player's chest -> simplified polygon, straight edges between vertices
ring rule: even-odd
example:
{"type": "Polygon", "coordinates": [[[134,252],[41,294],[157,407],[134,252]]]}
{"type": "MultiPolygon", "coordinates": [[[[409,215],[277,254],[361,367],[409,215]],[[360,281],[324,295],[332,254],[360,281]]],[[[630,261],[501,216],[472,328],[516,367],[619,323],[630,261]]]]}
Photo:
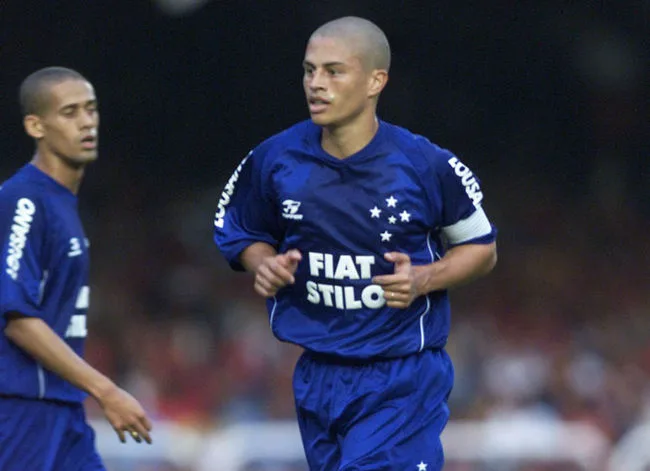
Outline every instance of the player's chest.
{"type": "Polygon", "coordinates": [[[397,239],[421,233],[429,226],[428,203],[418,175],[411,168],[402,166],[348,166],[335,167],[308,164],[285,169],[276,175],[273,182],[278,216],[285,226],[292,230],[311,231],[315,237],[331,234],[337,237],[343,235],[357,239],[375,239],[379,243],[393,242],[397,239]]]}
{"type": "Polygon", "coordinates": [[[59,210],[52,212],[51,229],[47,238],[46,251],[49,255],[49,260],[51,264],[55,264],[60,267],[64,267],[74,270],[87,270],[89,262],[89,241],[86,235],[81,222],[76,212],[59,210]]]}

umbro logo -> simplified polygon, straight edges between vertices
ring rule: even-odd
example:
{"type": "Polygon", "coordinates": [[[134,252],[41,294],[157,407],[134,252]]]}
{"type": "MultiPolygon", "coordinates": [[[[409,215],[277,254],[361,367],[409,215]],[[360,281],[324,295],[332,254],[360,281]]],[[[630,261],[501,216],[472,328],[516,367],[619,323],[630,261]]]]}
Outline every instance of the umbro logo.
{"type": "Polygon", "coordinates": [[[72,237],[70,240],[70,245],[68,253],[68,257],[72,258],[80,255],[83,253],[82,249],[82,245],[80,239],[76,237],[72,237]]]}
{"type": "Polygon", "coordinates": [[[287,219],[298,220],[303,220],[303,215],[297,212],[300,208],[301,202],[289,199],[282,201],[282,217],[287,219]]]}

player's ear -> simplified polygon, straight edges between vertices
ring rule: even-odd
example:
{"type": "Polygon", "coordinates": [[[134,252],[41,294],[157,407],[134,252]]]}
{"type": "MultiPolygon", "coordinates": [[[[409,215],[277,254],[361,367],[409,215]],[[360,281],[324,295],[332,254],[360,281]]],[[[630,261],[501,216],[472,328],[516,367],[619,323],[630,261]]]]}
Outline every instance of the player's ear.
{"type": "Polygon", "coordinates": [[[30,114],[25,116],[23,122],[26,133],[31,137],[35,139],[41,139],[44,135],[44,129],[43,124],[41,120],[37,115],[30,114]]]}
{"type": "Polygon", "coordinates": [[[379,95],[386,85],[388,81],[388,71],[381,69],[374,69],[370,75],[369,80],[369,84],[368,97],[374,97],[379,95]]]}

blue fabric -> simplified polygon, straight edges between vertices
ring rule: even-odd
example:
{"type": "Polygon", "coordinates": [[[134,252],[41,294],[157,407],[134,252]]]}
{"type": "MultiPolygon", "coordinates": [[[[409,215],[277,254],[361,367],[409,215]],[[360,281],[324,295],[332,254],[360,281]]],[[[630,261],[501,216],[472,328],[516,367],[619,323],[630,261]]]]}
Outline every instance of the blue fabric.
{"type": "Polygon", "coordinates": [[[55,332],[79,355],[83,357],[86,332],[86,318],[89,300],[89,264],[88,243],[78,214],[76,196],[67,189],[29,163],[3,184],[0,190],[0,394],[80,403],[86,395],[61,378],[44,369],[3,334],[9,313],[41,318],[55,332]]]}
{"type": "Polygon", "coordinates": [[[0,397],[0,470],[8,471],[104,471],[105,468],[95,448],[95,434],[86,421],[83,406],[79,404],[70,404],[15,398],[0,397]]]}
{"type": "Polygon", "coordinates": [[[411,470],[441,471],[444,461],[440,435],[449,418],[447,400],[453,384],[453,367],[445,350],[427,350],[421,353],[402,358],[371,361],[354,361],[310,353],[306,353],[299,359],[294,376],[294,387],[297,415],[306,454],[311,471],[386,471],[411,470]]]}
{"type": "MultiPolygon", "coordinates": [[[[241,252],[254,242],[266,242],[281,252],[296,248],[303,256],[295,274],[296,283],[280,290],[267,304],[272,331],[278,339],[302,346],[308,350],[351,358],[398,357],[445,346],[450,329],[450,310],[447,291],[439,291],[417,298],[407,310],[387,308],[381,287],[372,283],[372,276],[393,273],[394,265],[383,258],[388,251],[399,251],[409,255],[413,264],[429,264],[441,258],[447,249],[442,228],[456,224],[473,215],[484,199],[478,178],[450,152],[407,130],[381,121],[376,135],[364,149],[342,160],[328,155],[320,145],[321,129],[308,119],[269,139],[251,151],[228,181],[219,202],[214,221],[214,240],[233,268],[242,269],[239,259],[241,252]]],[[[496,240],[496,230],[488,232],[462,242],[486,244],[496,240]]]]}

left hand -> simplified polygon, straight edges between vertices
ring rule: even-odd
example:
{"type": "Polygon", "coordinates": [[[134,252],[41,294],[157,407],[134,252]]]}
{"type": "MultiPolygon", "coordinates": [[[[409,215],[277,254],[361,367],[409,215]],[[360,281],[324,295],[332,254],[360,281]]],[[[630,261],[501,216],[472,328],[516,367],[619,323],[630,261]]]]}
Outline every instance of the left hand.
{"type": "Polygon", "coordinates": [[[381,275],[373,277],[372,281],[383,288],[385,299],[388,307],[402,309],[406,309],[421,294],[418,289],[416,276],[417,272],[417,267],[412,267],[409,255],[399,252],[390,252],[383,255],[386,260],[395,264],[394,273],[387,275],[381,275]]]}
{"type": "Polygon", "coordinates": [[[116,386],[112,385],[112,387],[97,397],[98,402],[102,408],[107,419],[114,429],[122,443],[126,442],[126,436],[130,435],[136,443],[141,443],[143,438],[150,445],[152,441],[149,433],[152,429],[152,425],[144,410],[138,401],[127,392],[116,386]]]}

